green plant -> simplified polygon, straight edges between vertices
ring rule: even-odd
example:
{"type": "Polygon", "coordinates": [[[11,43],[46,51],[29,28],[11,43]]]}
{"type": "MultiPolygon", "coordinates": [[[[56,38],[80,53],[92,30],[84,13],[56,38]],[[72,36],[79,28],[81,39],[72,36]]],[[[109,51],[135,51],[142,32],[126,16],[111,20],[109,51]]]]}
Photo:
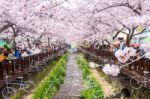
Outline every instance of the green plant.
{"type": "MultiPolygon", "coordinates": [[[[33,76],[32,77],[33,82],[38,85],[38,84],[43,78],[44,77],[49,73],[54,66],[58,60],[56,60],[54,61],[41,72],[40,72],[37,74],[33,76]]],[[[27,94],[23,91],[20,91],[18,92],[11,97],[11,99],[20,99],[24,96],[23,95],[27,94]]],[[[32,88],[31,90],[33,90],[32,88]]]]}
{"type": "Polygon", "coordinates": [[[52,99],[52,98],[54,94],[57,90],[59,88],[60,84],[64,82],[64,78],[65,74],[66,66],[68,58],[68,54],[65,54],[56,64],[54,68],[52,70],[48,75],[48,76],[43,79],[41,83],[40,83],[36,89],[36,90],[33,95],[32,99],[52,99]]]}
{"type": "Polygon", "coordinates": [[[83,55],[79,55],[76,60],[76,61],[83,73],[83,76],[84,88],[81,92],[81,99],[104,99],[104,96],[103,91],[101,86],[98,82],[91,74],[88,62],[83,55]]]}

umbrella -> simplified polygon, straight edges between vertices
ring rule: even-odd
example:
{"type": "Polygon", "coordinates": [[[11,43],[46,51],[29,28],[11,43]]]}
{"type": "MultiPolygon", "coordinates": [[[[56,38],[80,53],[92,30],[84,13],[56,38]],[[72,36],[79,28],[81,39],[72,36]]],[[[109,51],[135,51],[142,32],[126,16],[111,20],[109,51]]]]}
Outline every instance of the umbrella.
{"type": "Polygon", "coordinates": [[[7,43],[3,41],[0,41],[0,46],[5,47],[7,46],[7,43]]]}
{"type": "Polygon", "coordinates": [[[137,43],[133,43],[131,44],[130,45],[130,46],[139,47],[141,45],[137,43]]]}
{"type": "Polygon", "coordinates": [[[10,49],[12,47],[10,46],[6,43],[6,42],[1,40],[0,43],[0,47],[7,48],[5,49],[10,49]]]}

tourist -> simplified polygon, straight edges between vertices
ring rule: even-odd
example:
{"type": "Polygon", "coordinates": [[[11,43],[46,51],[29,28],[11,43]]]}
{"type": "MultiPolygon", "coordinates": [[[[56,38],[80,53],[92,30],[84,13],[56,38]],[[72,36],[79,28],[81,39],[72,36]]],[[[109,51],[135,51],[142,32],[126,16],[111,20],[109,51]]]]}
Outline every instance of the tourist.
{"type": "Polygon", "coordinates": [[[18,47],[17,49],[16,47],[15,53],[15,57],[18,59],[22,58],[21,57],[21,52],[18,47]]]}

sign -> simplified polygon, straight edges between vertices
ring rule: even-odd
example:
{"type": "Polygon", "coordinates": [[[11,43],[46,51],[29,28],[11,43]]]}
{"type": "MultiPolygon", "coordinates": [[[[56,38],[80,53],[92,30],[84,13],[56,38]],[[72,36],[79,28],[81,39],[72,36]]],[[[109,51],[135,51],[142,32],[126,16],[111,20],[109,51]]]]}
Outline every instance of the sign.
{"type": "Polygon", "coordinates": [[[139,25],[138,30],[139,33],[143,31],[142,25],[139,25]]]}

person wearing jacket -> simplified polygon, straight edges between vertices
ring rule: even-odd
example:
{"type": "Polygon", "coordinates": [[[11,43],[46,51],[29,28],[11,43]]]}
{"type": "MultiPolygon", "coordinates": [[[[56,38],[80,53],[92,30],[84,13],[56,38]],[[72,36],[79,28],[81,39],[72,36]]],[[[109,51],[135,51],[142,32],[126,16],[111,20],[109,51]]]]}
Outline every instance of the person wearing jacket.
{"type": "Polygon", "coordinates": [[[18,59],[22,58],[21,57],[21,52],[18,47],[17,49],[16,47],[15,53],[15,57],[18,59]]]}

